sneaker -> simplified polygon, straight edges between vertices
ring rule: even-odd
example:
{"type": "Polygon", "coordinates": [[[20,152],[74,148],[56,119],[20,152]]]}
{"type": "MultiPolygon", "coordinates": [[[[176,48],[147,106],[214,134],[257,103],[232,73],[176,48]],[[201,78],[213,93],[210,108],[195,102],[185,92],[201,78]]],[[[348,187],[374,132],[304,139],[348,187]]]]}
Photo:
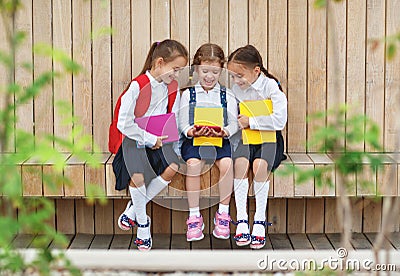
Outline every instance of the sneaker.
{"type": "Polygon", "coordinates": [[[133,205],[131,200],[129,200],[127,204],[126,208],[123,213],[119,216],[118,221],[118,225],[121,230],[127,231],[134,227],[136,224],[134,218],[130,218],[127,214],[127,211],[131,208],[133,208],[133,205]]]}
{"type": "Polygon", "coordinates": [[[198,241],[204,238],[204,236],[203,232],[204,228],[203,217],[200,215],[199,217],[195,216],[190,216],[187,220],[186,222],[187,226],[187,234],[186,232],[187,241],[198,241]]]}
{"type": "Polygon", "coordinates": [[[213,236],[220,239],[229,239],[230,237],[230,228],[229,226],[231,219],[230,215],[226,213],[219,214],[218,211],[217,211],[215,215],[214,222],[215,227],[213,231],[213,236]]]}

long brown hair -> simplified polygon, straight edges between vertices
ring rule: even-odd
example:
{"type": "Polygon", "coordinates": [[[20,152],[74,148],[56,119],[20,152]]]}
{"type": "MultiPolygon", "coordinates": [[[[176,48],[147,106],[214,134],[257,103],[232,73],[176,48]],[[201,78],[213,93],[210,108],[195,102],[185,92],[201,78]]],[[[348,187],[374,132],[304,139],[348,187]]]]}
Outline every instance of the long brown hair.
{"type": "Polygon", "coordinates": [[[256,67],[257,66],[259,66],[261,71],[262,72],[269,78],[274,79],[277,83],[280,90],[283,91],[281,85],[279,81],[276,77],[269,73],[267,69],[265,68],[263,64],[263,60],[258,50],[252,45],[248,45],[244,46],[237,49],[229,55],[228,59],[228,63],[233,62],[244,65],[252,69],[256,67]]]}
{"type": "Polygon", "coordinates": [[[147,55],[145,63],[140,73],[140,75],[145,73],[146,71],[151,69],[154,64],[154,62],[157,58],[162,57],[165,62],[169,62],[180,56],[184,57],[187,62],[188,58],[188,52],[185,46],[184,46],[179,42],[175,40],[167,39],[160,42],[154,42],[151,46],[149,51],[147,55]]]}

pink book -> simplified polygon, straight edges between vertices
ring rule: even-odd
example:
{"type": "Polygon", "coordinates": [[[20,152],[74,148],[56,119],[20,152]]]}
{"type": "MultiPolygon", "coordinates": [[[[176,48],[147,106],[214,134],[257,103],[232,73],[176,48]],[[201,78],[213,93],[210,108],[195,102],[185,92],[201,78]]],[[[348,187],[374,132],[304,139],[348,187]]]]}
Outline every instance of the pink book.
{"type": "Polygon", "coordinates": [[[176,122],[176,118],[174,113],[168,113],[166,114],[136,118],[135,119],[135,123],[137,123],[139,127],[154,135],[159,136],[168,136],[168,138],[162,141],[163,143],[174,142],[179,140],[179,135],[177,126],[176,122]]]}

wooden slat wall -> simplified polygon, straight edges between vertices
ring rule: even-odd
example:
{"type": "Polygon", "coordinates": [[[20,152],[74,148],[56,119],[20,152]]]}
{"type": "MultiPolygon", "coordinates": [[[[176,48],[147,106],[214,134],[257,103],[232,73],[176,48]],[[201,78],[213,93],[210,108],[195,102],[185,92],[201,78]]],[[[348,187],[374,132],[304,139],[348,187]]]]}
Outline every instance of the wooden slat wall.
{"type": "MultiPolygon", "coordinates": [[[[124,0],[113,3],[107,2],[70,0],[66,1],[57,0],[51,1],[25,1],[14,25],[27,33],[27,40],[17,55],[17,63],[25,61],[34,63],[34,75],[18,66],[15,78],[25,86],[42,72],[61,67],[47,58],[30,52],[34,43],[44,42],[64,50],[83,66],[83,73],[75,76],[68,75],[58,80],[44,90],[42,94],[19,109],[17,127],[32,133],[50,132],[65,138],[73,125],[63,125],[56,102],[62,100],[72,105],[71,114],[77,115],[84,127],[84,133],[92,135],[94,144],[88,149],[101,152],[107,152],[107,124],[111,119],[113,107],[119,94],[141,69],[148,50],[152,42],[170,38],[177,39],[188,47],[191,59],[200,45],[207,42],[217,43],[224,49],[227,55],[238,47],[251,43],[258,48],[264,59],[264,65],[279,78],[288,97],[289,117],[284,133],[288,152],[307,152],[306,140],[312,137],[316,127],[331,122],[306,122],[306,116],[345,103],[352,105],[349,115],[364,113],[369,116],[382,127],[380,141],[384,143],[386,152],[398,151],[396,121],[396,103],[398,99],[400,80],[399,55],[391,62],[385,60],[385,45],[381,44],[375,48],[371,47],[371,41],[398,31],[400,23],[397,15],[398,1],[359,0],[330,3],[331,10],[315,9],[312,1],[297,0],[285,2],[253,0],[188,0],[124,0]],[[101,29],[113,28],[113,34],[98,35],[101,29]],[[333,37],[334,44],[328,41],[328,37],[333,37]],[[339,86],[334,90],[335,80],[339,86]],[[50,116],[53,120],[43,120],[50,116]]],[[[314,152],[317,148],[310,148],[308,152],[314,152]]],[[[365,149],[361,143],[358,148],[365,149]]]]}
{"type": "MultiPolygon", "coordinates": [[[[303,198],[295,199],[273,199],[268,200],[267,218],[273,225],[267,228],[268,233],[334,233],[341,232],[336,218],[336,199],[324,198],[307,199],[303,198]]],[[[97,201],[93,206],[83,199],[53,199],[55,207],[55,215],[49,223],[54,224],[57,230],[66,234],[84,233],[89,234],[127,234],[131,233],[119,229],[116,223],[118,217],[125,208],[127,199],[110,199],[106,205],[102,205],[97,201]]],[[[379,232],[381,227],[382,199],[352,198],[353,219],[352,232],[379,232]]],[[[152,218],[153,233],[186,233],[185,221],[188,215],[187,211],[173,211],[166,205],[162,206],[155,203],[149,203],[147,211],[152,218]]],[[[205,224],[205,233],[211,233],[213,226],[213,220],[217,206],[215,205],[201,211],[205,224]]],[[[249,218],[251,223],[255,210],[255,202],[253,197],[249,199],[249,218]]],[[[395,220],[389,231],[399,231],[399,221],[395,220]]],[[[235,226],[231,226],[232,233],[234,233],[235,226]]],[[[4,206],[0,206],[0,212],[4,206]]]]}

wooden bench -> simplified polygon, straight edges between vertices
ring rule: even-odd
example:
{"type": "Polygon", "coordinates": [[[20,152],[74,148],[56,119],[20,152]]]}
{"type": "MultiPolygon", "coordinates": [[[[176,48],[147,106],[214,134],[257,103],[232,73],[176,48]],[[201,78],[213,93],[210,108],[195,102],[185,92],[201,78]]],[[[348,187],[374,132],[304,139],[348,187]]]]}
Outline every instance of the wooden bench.
{"type": "MultiPolygon", "coordinates": [[[[114,156],[108,153],[94,153],[100,161],[99,168],[93,168],[68,153],[64,155],[67,164],[63,172],[64,176],[70,179],[70,183],[59,183],[57,190],[50,190],[44,183],[43,177],[53,170],[54,163],[48,162],[41,164],[34,160],[27,160],[19,164],[23,185],[22,196],[29,198],[44,196],[54,201],[55,213],[51,223],[61,232],[69,234],[81,233],[104,234],[120,234],[125,233],[116,226],[115,221],[124,208],[129,197],[128,191],[118,191],[114,189],[115,179],[112,169],[112,163],[114,156]],[[94,204],[88,204],[85,199],[88,195],[87,186],[88,182],[99,186],[109,200],[106,205],[101,205],[98,201],[94,204]]],[[[268,220],[272,222],[274,226],[268,228],[269,233],[334,233],[340,231],[336,218],[337,177],[334,170],[331,175],[334,186],[330,187],[318,187],[313,179],[303,184],[296,183],[296,174],[284,177],[273,175],[269,193],[270,197],[268,205],[268,220]]],[[[399,195],[400,175],[400,154],[389,154],[385,154],[384,169],[373,172],[368,168],[368,164],[361,164],[366,167],[362,174],[358,175],[354,181],[355,185],[348,191],[353,207],[353,232],[376,232],[380,230],[381,222],[382,202],[388,198],[399,195]],[[362,183],[367,180],[375,184],[366,188],[362,183]]],[[[148,205],[148,211],[153,217],[153,233],[185,233],[185,227],[186,211],[181,211],[187,204],[184,188],[184,176],[178,173],[170,185],[156,197],[155,202],[148,205]]],[[[208,166],[201,178],[201,206],[210,207],[201,211],[207,223],[205,233],[211,233],[211,226],[218,199],[218,181],[219,173],[217,168],[208,166]]],[[[333,161],[329,155],[321,154],[289,153],[287,160],[282,163],[281,167],[294,165],[301,169],[310,169],[322,166],[333,166],[333,161]]],[[[255,211],[255,201],[250,198],[248,209],[251,218],[255,211]]],[[[391,231],[399,231],[400,225],[400,219],[394,225],[391,231]]],[[[231,215],[236,213],[233,199],[231,205],[231,215]]],[[[253,197],[252,186],[248,196],[253,197]]]]}

